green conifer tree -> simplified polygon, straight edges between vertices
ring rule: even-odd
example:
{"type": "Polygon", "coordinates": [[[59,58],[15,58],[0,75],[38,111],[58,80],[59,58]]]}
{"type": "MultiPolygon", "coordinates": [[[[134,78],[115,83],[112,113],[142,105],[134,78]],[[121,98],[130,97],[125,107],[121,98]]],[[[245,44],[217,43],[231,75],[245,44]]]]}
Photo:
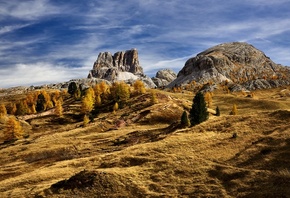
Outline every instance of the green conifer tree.
{"type": "Polygon", "coordinates": [[[207,105],[204,98],[203,94],[200,92],[198,92],[195,96],[193,100],[193,104],[191,109],[190,112],[190,119],[191,125],[196,125],[207,120],[209,116],[209,113],[207,111],[207,105]]]}
{"type": "Polygon", "coordinates": [[[46,108],[45,104],[46,102],[45,95],[44,97],[43,93],[40,93],[38,96],[37,100],[36,109],[37,112],[44,111],[46,108]]]}
{"type": "Polygon", "coordinates": [[[78,89],[76,82],[71,82],[68,87],[68,93],[72,96],[74,96],[78,89]]]}
{"type": "Polygon", "coordinates": [[[216,108],[216,114],[214,115],[219,116],[220,116],[220,111],[218,105],[216,108]]]}

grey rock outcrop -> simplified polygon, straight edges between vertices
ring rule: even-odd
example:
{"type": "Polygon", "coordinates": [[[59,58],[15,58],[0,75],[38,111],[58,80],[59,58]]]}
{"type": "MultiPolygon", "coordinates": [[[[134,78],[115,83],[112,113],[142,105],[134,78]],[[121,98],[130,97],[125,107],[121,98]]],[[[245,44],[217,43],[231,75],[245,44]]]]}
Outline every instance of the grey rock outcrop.
{"type": "MultiPolygon", "coordinates": [[[[113,55],[109,52],[100,52],[96,61],[93,66],[93,68],[89,73],[88,78],[92,78],[92,77],[104,79],[111,81],[113,80],[117,80],[120,73],[121,72],[128,72],[135,75],[144,75],[142,67],[139,65],[138,52],[136,49],[132,49],[132,50],[117,52],[113,55]]],[[[128,74],[128,77],[133,77],[132,75],[128,74]]]]}
{"type": "Polygon", "coordinates": [[[116,81],[124,81],[130,83],[138,79],[143,81],[147,87],[156,87],[153,81],[143,73],[143,69],[139,63],[138,53],[137,49],[132,49],[130,50],[117,52],[113,55],[109,52],[100,52],[96,61],[93,66],[93,69],[89,73],[88,78],[96,78],[103,79],[107,80],[111,82],[116,81]]]}
{"type": "Polygon", "coordinates": [[[194,81],[198,84],[205,84],[209,82],[216,84],[226,82],[231,86],[236,88],[232,90],[243,89],[249,89],[247,90],[260,89],[288,85],[290,81],[290,72],[289,68],[275,63],[261,51],[247,43],[241,42],[232,42],[218,45],[208,49],[187,60],[184,66],[178,74],[176,79],[167,86],[171,87],[178,85],[183,85],[194,81]],[[233,86],[237,84],[241,86],[233,86]]]}
{"type": "Polygon", "coordinates": [[[155,83],[157,87],[162,87],[166,86],[174,80],[176,79],[177,75],[173,70],[167,69],[162,69],[164,70],[159,70],[156,74],[156,76],[152,78],[153,82],[155,83]]]}

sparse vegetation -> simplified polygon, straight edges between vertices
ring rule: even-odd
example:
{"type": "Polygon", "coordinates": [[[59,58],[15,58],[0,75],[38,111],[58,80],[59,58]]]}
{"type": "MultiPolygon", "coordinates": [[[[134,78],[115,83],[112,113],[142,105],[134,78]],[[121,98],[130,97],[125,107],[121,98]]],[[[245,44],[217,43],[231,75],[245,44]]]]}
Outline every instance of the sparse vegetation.
{"type": "MultiPolygon", "coordinates": [[[[57,93],[53,90],[45,90],[50,96],[53,108],[46,108],[34,114],[30,112],[16,117],[9,115],[14,105],[25,99],[31,112],[31,104],[36,103],[41,92],[27,92],[32,95],[27,98],[26,94],[1,99],[7,110],[7,114],[0,122],[0,138],[1,142],[0,157],[1,166],[0,175],[0,194],[4,197],[92,197],[96,195],[138,197],[146,196],[151,197],[201,197],[205,195],[210,197],[235,197],[240,196],[255,197],[289,195],[289,172],[287,166],[290,161],[287,140],[290,136],[288,128],[290,115],[288,95],[284,94],[281,101],[281,89],[266,91],[255,91],[255,98],[248,98],[244,93],[225,94],[221,91],[215,91],[211,106],[216,106],[216,111],[207,108],[207,101],[202,102],[198,92],[195,96],[190,92],[176,93],[153,89],[157,103],[152,104],[152,92],[141,94],[132,94],[123,103],[123,107],[111,113],[117,101],[112,96],[107,85],[106,94],[98,87],[93,89],[95,97],[92,103],[98,112],[93,118],[90,111],[82,112],[82,101],[76,100],[63,92],[57,93]],[[188,123],[187,112],[191,115],[194,104],[203,104],[205,110],[218,114],[218,108],[222,112],[231,112],[233,107],[228,104],[239,104],[239,113],[235,116],[230,116],[226,113],[219,116],[210,116],[206,123],[195,125],[189,128],[179,126],[188,123]],[[62,108],[62,117],[56,116],[58,106],[62,108]],[[96,102],[99,94],[102,103],[96,102]],[[24,134],[30,135],[22,139],[24,134]]],[[[86,91],[81,99],[85,98],[88,92],[86,91]]]]}

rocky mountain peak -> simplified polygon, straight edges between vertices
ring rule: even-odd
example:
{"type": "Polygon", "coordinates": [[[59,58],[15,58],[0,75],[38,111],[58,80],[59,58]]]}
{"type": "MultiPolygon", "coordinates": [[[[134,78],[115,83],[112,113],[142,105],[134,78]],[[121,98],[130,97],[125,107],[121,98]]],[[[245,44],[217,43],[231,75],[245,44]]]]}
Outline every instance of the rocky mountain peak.
{"type": "Polygon", "coordinates": [[[195,81],[200,84],[205,84],[209,82],[215,83],[217,84],[226,81],[233,84],[240,85],[246,89],[252,89],[269,88],[275,86],[289,84],[290,80],[289,78],[290,70],[286,67],[275,63],[261,51],[257,49],[253,46],[247,43],[241,42],[233,42],[229,43],[224,43],[210,48],[198,54],[194,57],[187,60],[184,66],[177,75],[177,79],[168,85],[171,86],[186,84],[194,80],[195,81]],[[275,83],[271,82],[275,80],[275,83]]]}
{"type": "Polygon", "coordinates": [[[88,78],[97,78],[107,80],[111,82],[116,81],[125,81],[129,83],[138,79],[143,81],[148,87],[156,87],[152,80],[143,73],[143,68],[140,66],[139,61],[138,53],[137,49],[133,49],[129,50],[116,52],[113,56],[110,52],[103,52],[99,53],[98,57],[93,66],[93,69],[89,73],[88,78]]]}
{"type": "Polygon", "coordinates": [[[94,64],[92,69],[89,73],[88,78],[92,78],[92,77],[104,79],[109,80],[115,80],[121,72],[129,72],[136,75],[143,75],[143,69],[140,65],[139,62],[138,53],[137,49],[132,49],[130,50],[117,52],[113,55],[109,52],[100,52],[97,59],[94,64]]]}

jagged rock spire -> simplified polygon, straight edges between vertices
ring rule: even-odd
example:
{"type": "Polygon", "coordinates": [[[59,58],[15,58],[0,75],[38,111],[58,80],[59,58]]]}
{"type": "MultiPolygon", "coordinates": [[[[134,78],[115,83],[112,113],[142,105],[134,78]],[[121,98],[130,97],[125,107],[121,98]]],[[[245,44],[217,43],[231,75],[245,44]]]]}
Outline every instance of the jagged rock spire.
{"type": "Polygon", "coordinates": [[[143,70],[139,63],[138,53],[137,49],[132,49],[130,50],[117,52],[113,55],[109,52],[100,52],[96,61],[93,66],[93,68],[90,72],[88,76],[88,78],[92,78],[92,77],[104,79],[109,80],[116,80],[120,72],[129,72],[135,75],[144,75],[143,70]]]}

